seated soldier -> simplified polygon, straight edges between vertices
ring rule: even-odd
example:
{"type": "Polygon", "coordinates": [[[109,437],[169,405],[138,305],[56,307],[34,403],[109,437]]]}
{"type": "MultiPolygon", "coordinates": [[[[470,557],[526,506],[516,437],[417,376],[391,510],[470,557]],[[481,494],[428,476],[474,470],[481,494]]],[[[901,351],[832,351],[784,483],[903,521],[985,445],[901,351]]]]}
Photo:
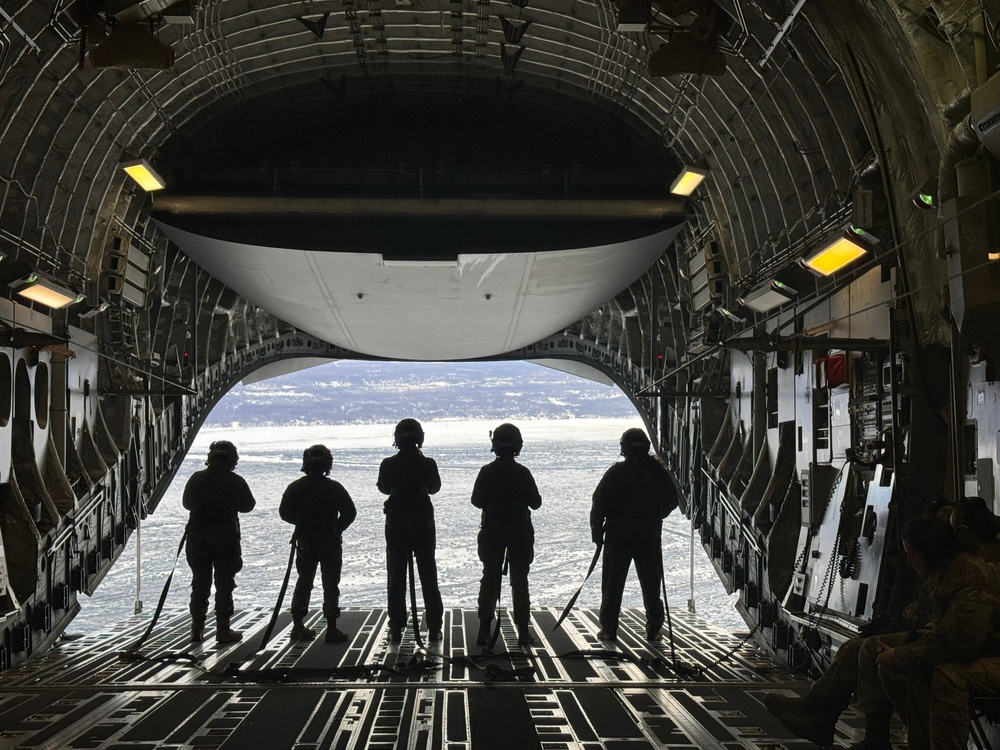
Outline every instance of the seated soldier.
{"type": "Polygon", "coordinates": [[[1000,518],[993,513],[983,498],[976,496],[963,498],[954,509],[950,521],[958,536],[960,543],[965,551],[991,562],[1000,562],[1000,518]]]}
{"type": "Polygon", "coordinates": [[[804,698],[792,698],[774,693],[765,696],[764,704],[792,732],[823,747],[831,747],[836,722],[856,689],[858,707],[865,716],[865,740],[856,748],[889,750],[889,722],[894,702],[903,714],[906,691],[897,691],[892,702],[883,687],[879,668],[888,663],[900,670],[917,661],[948,660],[964,653],[977,653],[987,645],[970,630],[961,642],[950,640],[943,642],[935,634],[941,629],[950,635],[964,630],[970,610],[982,591],[1000,587],[993,567],[959,551],[956,534],[937,514],[913,517],[904,527],[903,543],[909,565],[927,579],[921,587],[918,599],[905,610],[900,632],[887,635],[853,639],[841,646],[832,664],[804,698]],[[900,649],[898,658],[893,659],[895,649],[900,649]]]}
{"type": "MultiPolygon", "coordinates": [[[[955,750],[966,747],[970,728],[970,699],[980,696],[1000,697],[1000,656],[990,655],[968,663],[954,662],[939,664],[930,671],[919,671],[911,675],[907,699],[908,711],[912,716],[908,725],[909,747],[916,749],[929,746],[937,750],[955,750]]],[[[951,520],[962,546],[968,553],[993,563],[1000,561],[1000,542],[997,537],[1000,530],[1000,518],[994,515],[982,497],[965,497],[955,508],[951,520]]]]}
{"type": "MultiPolygon", "coordinates": [[[[877,637],[875,645],[875,660],[882,683],[907,726],[908,749],[949,747],[959,733],[950,722],[956,721],[953,704],[942,710],[938,703],[945,704],[944,695],[930,699],[935,674],[940,674],[939,689],[944,692],[951,669],[941,666],[946,664],[967,665],[978,657],[1000,655],[1000,569],[982,559],[961,551],[955,532],[935,519],[922,516],[910,520],[903,528],[903,543],[909,565],[934,582],[933,611],[927,625],[914,633],[901,633],[877,637]],[[947,739],[935,723],[948,724],[947,739]],[[946,723],[941,715],[951,716],[946,723]]],[[[860,665],[869,677],[874,673],[862,658],[860,665]]],[[[968,718],[966,713],[962,729],[968,734],[968,718]]],[[[965,692],[962,704],[967,712],[968,696],[965,692]]],[[[967,677],[970,682],[976,670],[969,670],[967,677]]]]}

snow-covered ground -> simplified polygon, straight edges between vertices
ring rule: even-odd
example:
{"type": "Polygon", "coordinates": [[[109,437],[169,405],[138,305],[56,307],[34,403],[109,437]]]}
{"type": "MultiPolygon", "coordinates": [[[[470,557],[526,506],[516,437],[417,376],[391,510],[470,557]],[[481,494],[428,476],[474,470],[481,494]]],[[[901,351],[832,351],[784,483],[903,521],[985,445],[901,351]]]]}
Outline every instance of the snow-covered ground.
{"type": "MultiPolygon", "coordinates": [[[[173,560],[188,515],[181,506],[182,487],[192,472],[202,468],[208,444],[215,439],[233,440],[242,456],[237,471],[247,479],[259,503],[255,511],[242,517],[244,568],[237,578],[236,607],[274,606],[287,562],[292,528],[280,520],[277,510],[284,487],[300,476],[302,450],[315,443],[325,443],[335,455],[332,475],[352,494],[359,511],[357,520],[344,536],[345,556],[341,606],[385,606],[383,495],[375,487],[379,462],[392,453],[392,424],[377,424],[203,427],[193,448],[156,512],[141,523],[140,596],[147,612],[154,607],[173,560]]],[[[591,493],[605,470],[618,458],[618,440],[624,429],[642,425],[637,416],[618,418],[546,419],[516,420],[525,440],[520,461],[532,470],[544,501],[533,515],[536,537],[536,555],[530,578],[533,605],[562,607],[582,581],[593,553],[588,521],[591,493]]],[[[481,568],[475,552],[480,513],[469,502],[478,468],[491,460],[489,431],[503,420],[426,420],[424,453],[437,460],[444,485],[435,498],[439,579],[446,606],[474,607],[481,568]]],[[[104,628],[133,614],[136,591],[136,535],[92,599],[82,598],[83,608],[70,630],[87,632],[104,628]]],[[[678,510],[665,522],[663,539],[667,592],[672,609],[687,608],[691,578],[690,526],[678,510]]],[[[697,613],[723,629],[738,630],[745,628],[701,549],[696,545],[693,575],[697,613]]],[[[185,607],[190,577],[182,558],[173,581],[167,606],[185,607]]],[[[596,608],[600,598],[599,572],[590,579],[577,605],[596,608]]],[[[642,606],[638,586],[633,577],[626,591],[625,606],[642,606]]]]}

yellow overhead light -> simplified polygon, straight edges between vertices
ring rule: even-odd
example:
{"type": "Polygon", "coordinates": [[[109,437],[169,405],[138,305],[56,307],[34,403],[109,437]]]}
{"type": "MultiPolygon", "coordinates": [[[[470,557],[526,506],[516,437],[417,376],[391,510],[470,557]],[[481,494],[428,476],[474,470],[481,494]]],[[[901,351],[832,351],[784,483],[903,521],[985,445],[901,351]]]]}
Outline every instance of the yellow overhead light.
{"type": "Polygon", "coordinates": [[[43,304],[54,309],[59,309],[81,300],[83,296],[59,284],[36,273],[31,273],[8,284],[19,295],[29,300],[43,304]]]}
{"type": "MultiPolygon", "coordinates": [[[[869,249],[853,237],[850,230],[834,237],[802,260],[804,266],[815,273],[824,276],[828,276],[840,270],[861,257],[869,253],[869,249]]],[[[865,236],[865,232],[858,235],[865,236]]]]}
{"type": "Polygon", "coordinates": [[[163,179],[150,165],[146,160],[141,158],[127,161],[121,163],[122,169],[145,191],[150,192],[164,189],[166,185],[163,179]]]}
{"type": "Polygon", "coordinates": [[[708,171],[703,169],[689,166],[685,166],[679,176],[675,179],[670,188],[670,192],[675,195],[690,196],[694,191],[708,175],[708,171]]]}

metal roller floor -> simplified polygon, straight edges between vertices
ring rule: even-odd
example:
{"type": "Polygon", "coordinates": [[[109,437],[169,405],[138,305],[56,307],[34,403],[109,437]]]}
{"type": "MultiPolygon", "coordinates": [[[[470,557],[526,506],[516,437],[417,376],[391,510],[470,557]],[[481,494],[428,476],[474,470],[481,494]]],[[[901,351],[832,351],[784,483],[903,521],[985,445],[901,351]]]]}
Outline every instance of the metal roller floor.
{"type": "MultiPolygon", "coordinates": [[[[617,644],[598,641],[596,612],[578,609],[554,632],[557,610],[542,608],[531,612],[536,645],[520,649],[507,619],[491,656],[474,644],[478,624],[474,610],[446,610],[443,641],[421,648],[408,628],[401,643],[388,643],[386,613],[380,609],[347,609],[337,624],[352,635],[348,643],[291,642],[289,615],[281,615],[268,645],[259,649],[271,612],[262,609],[239,612],[232,626],[245,632],[242,643],[217,646],[210,618],[204,643],[189,644],[187,612],[166,611],[136,655],[123,656],[147,628],[149,617],[135,618],[104,633],[68,640],[26,665],[0,674],[0,748],[82,748],[108,750],[291,748],[306,750],[493,750],[640,750],[644,748],[806,749],[811,743],[794,739],[762,706],[765,691],[801,692],[806,683],[768,660],[757,649],[687,613],[673,615],[674,655],[669,640],[654,644],[645,641],[642,611],[624,611],[617,644]]],[[[838,725],[837,745],[847,746],[861,739],[861,717],[851,708],[838,725]]],[[[320,630],[325,622],[313,617],[313,626],[320,630]]]]}

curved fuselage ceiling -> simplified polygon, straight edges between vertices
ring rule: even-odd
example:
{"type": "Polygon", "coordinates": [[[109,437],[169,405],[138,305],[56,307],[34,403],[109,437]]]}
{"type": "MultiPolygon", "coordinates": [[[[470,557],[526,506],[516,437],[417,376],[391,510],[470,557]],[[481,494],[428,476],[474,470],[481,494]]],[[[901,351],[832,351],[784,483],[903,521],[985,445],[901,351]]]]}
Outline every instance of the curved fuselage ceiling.
{"type": "Polygon", "coordinates": [[[160,226],[181,249],[214,276],[247,299],[306,332],[334,344],[370,356],[418,360],[450,360],[489,357],[531,344],[565,327],[610,299],[646,271],[672,242],[680,226],[671,227],[637,239],[560,250],[491,252],[460,252],[450,259],[418,257],[392,259],[375,252],[347,252],[264,246],[197,234],[160,221],[160,226]]]}

